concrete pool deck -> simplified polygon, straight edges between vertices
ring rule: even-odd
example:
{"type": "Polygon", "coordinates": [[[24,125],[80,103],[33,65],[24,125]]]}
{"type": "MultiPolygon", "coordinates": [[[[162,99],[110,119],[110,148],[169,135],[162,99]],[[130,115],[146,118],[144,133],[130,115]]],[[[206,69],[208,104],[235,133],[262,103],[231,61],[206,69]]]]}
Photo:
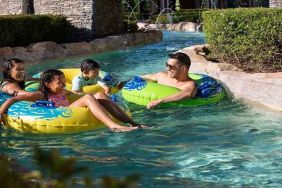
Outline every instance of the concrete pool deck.
{"type": "Polygon", "coordinates": [[[282,111],[282,72],[270,73],[252,73],[254,74],[244,72],[238,68],[230,64],[224,63],[217,63],[206,60],[203,56],[198,53],[199,49],[203,48],[206,45],[196,45],[194,46],[188,47],[181,50],[183,52],[189,55],[191,59],[192,63],[190,70],[192,72],[207,74],[221,81],[223,84],[229,96],[232,96],[239,99],[246,99],[244,100],[255,102],[276,110],[282,111]]]}

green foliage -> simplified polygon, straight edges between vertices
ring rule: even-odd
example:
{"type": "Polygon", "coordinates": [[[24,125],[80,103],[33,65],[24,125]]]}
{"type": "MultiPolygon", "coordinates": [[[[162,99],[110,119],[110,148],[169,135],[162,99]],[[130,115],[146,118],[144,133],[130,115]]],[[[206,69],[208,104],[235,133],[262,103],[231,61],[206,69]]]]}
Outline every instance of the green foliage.
{"type": "Polygon", "coordinates": [[[13,47],[16,46],[25,46],[31,43],[46,41],[54,41],[60,43],[65,42],[71,33],[73,29],[72,25],[67,21],[65,17],[61,16],[47,15],[10,15],[8,16],[0,16],[0,47],[9,46],[13,47]]]}
{"type": "Polygon", "coordinates": [[[6,156],[4,155],[0,155],[0,179],[1,185],[2,187],[11,188],[25,188],[29,187],[28,183],[24,178],[23,174],[21,172],[17,172],[13,170],[14,166],[14,164],[12,160],[6,156]]]}
{"type": "Polygon", "coordinates": [[[180,9],[180,0],[176,0],[175,3],[175,8],[178,12],[180,9]]]}
{"type": "Polygon", "coordinates": [[[202,13],[207,10],[205,9],[181,9],[175,12],[158,15],[151,16],[150,18],[150,22],[153,23],[170,23],[189,22],[202,22],[202,13]]]}
{"type": "Polygon", "coordinates": [[[211,52],[210,56],[218,59],[218,60],[231,63],[249,72],[262,72],[281,71],[282,69],[282,9],[258,8],[252,8],[242,9],[236,9],[214,10],[203,13],[204,23],[204,29],[211,52]]]}
{"type": "Polygon", "coordinates": [[[125,28],[126,31],[124,31],[128,33],[137,32],[138,31],[138,27],[136,22],[134,21],[126,21],[124,22],[125,28]]]}
{"type": "MultiPolygon", "coordinates": [[[[0,155],[0,178],[1,186],[7,188],[50,188],[48,187],[57,188],[69,188],[76,187],[95,188],[99,184],[95,183],[88,175],[87,177],[88,169],[85,167],[81,167],[76,164],[77,159],[73,158],[65,158],[59,155],[58,150],[45,151],[35,146],[34,151],[34,157],[40,171],[30,171],[21,166],[15,161],[11,159],[4,155],[0,155]],[[74,175],[79,173],[80,174],[86,174],[82,179],[78,180],[73,178],[74,175]]],[[[107,176],[103,177],[100,183],[99,187],[108,188],[132,188],[137,187],[136,181],[140,178],[136,175],[132,175],[122,179],[118,179],[107,176]]]]}
{"type": "Polygon", "coordinates": [[[140,13],[136,12],[124,12],[124,20],[125,32],[137,32],[138,30],[137,22],[140,18],[140,13]]]}
{"type": "Polygon", "coordinates": [[[139,12],[124,12],[124,20],[136,21],[140,20],[141,17],[139,12]]]}

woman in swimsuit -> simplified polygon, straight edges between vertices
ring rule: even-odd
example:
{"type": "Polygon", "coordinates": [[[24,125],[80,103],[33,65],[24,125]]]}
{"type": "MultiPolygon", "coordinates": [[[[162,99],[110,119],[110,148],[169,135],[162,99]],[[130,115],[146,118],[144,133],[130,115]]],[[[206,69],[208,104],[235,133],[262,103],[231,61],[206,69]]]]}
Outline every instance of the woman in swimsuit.
{"type": "Polygon", "coordinates": [[[3,65],[3,76],[4,80],[0,85],[0,91],[9,94],[13,96],[15,96],[28,93],[28,92],[24,90],[25,84],[25,72],[24,63],[22,60],[15,58],[9,58],[11,59],[6,59],[3,65]]]}

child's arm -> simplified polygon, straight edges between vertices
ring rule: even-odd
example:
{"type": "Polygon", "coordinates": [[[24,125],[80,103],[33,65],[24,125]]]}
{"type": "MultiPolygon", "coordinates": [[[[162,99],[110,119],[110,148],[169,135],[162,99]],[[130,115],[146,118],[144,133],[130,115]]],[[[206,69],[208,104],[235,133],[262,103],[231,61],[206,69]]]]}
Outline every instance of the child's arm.
{"type": "Polygon", "coordinates": [[[111,89],[107,82],[103,80],[99,75],[97,79],[97,84],[103,88],[104,89],[104,93],[107,95],[109,95],[111,93],[111,89]]]}
{"type": "Polygon", "coordinates": [[[111,88],[109,86],[105,85],[100,85],[104,90],[104,92],[107,96],[108,95],[111,93],[111,88]]]}
{"type": "Polygon", "coordinates": [[[72,80],[72,87],[71,91],[76,94],[82,94],[81,90],[82,84],[80,79],[76,77],[72,80]]]}

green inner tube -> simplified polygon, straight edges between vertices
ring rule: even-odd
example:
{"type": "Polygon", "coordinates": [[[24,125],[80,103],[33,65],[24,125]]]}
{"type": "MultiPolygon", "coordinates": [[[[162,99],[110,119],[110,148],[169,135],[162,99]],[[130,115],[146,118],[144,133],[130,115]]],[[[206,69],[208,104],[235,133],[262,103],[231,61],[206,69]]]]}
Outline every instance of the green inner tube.
{"type": "MultiPolygon", "coordinates": [[[[151,101],[154,100],[161,99],[179,92],[180,90],[176,88],[168,86],[145,80],[139,77],[135,77],[125,85],[122,90],[122,95],[124,99],[135,104],[145,106],[151,101]]],[[[162,106],[195,106],[204,105],[208,104],[215,103],[224,98],[225,94],[223,86],[219,82],[213,78],[209,76],[200,74],[196,74],[190,73],[189,76],[196,82],[197,86],[197,96],[192,99],[187,99],[175,102],[163,103],[162,106]]]]}

